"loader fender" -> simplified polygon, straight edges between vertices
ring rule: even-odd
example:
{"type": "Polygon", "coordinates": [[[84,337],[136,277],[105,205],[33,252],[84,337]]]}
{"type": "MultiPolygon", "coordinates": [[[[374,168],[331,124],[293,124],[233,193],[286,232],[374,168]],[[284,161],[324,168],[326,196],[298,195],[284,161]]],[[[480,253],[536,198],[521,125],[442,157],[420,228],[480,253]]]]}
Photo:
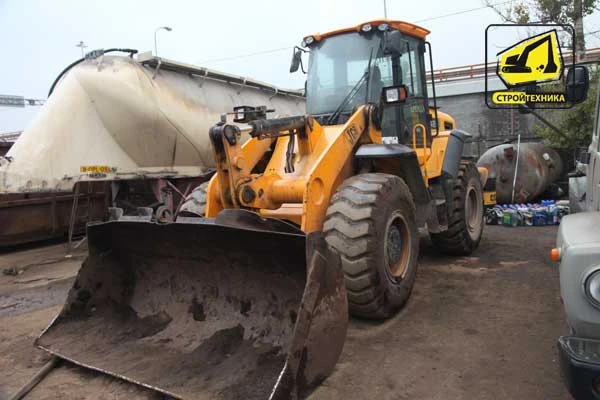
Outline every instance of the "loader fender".
{"type": "Polygon", "coordinates": [[[457,130],[453,130],[449,137],[442,167],[442,171],[455,179],[457,178],[460,164],[463,154],[465,140],[473,136],[465,131],[457,130]]]}
{"type": "Polygon", "coordinates": [[[394,171],[388,171],[388,172],[400,177],[405,181],[409,188],[417,207],[418,221],[422,219],[426,212],[423,206],[430,203],[430,196],[424,182],[416,153],[412,148],[402,144],[364,144],[358,148],[355,157],[360,160],[367,160],[371,159],[375,161],[382,159],[395,159],[400,161],[394,164],[394,171]]]}

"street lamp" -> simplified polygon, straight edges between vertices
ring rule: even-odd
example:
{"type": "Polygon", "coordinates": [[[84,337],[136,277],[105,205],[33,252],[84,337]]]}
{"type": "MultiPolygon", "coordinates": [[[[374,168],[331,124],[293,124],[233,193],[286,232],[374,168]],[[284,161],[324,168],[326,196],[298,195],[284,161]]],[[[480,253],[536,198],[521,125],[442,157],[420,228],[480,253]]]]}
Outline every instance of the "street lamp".
{"type": "Polygon", "coordinates": [[[172,31],[172,28],[167,26],[163,26],[156,29],[154,33],[155,54],[158,58],[157,43],[157,32],[161,30],[172,31]]]}
{"type": "Polygon", "coordinates": [[[80,41],[76,46],[76,47],[80,47],[81,48],[82,58],[84,58],[85,52],[84,54],[84,49],[88,47],[83,41],[80,41]]]}

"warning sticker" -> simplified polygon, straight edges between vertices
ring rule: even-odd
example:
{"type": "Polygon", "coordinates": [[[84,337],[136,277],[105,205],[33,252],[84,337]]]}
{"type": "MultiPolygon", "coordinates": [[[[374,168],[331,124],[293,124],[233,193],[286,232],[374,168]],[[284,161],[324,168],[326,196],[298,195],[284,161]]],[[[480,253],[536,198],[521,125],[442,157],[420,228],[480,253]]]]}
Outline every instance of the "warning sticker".
{"type": "Polygon", "coordinates": [[[80,172],[83,173],[108,173],[112,172],[112,168],[108,166],[102,165],[90,165],[88,166],[80,166],[80,172]]]}

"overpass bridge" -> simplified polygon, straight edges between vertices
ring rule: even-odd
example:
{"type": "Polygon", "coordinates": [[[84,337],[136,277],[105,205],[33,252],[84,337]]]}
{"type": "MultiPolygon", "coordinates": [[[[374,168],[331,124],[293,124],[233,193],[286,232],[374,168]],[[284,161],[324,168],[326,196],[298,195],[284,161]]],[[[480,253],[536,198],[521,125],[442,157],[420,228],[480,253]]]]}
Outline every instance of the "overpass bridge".
{"type": "MultiPolygon", "coordinates": [[[[488,91],[505,89],[504,85],[495,74],[496,62],[486,63],[439,69],[433,71],[438,106],[441,110],[450,114],[456,119],[458,128],[473,134],[475,143],[471,146],[473,155],[479,155],[489,147],[521,134],[523,140],[535,140],[533,125],[539,122],[534,116],[521,114],[517,110],[499,109],[489,109],[485,103],[485,72],[487,67],[489,77],[488,82],[488,91]]],[[[586,54],[579,64],[596,65],[600,62],[600,48],[586,49],[586,54]]],[[[572,61],[572,54],[564,57],[565,65],[570,65],[572,61]]],[[[431,95],[431,73],[428,71],[428,91],[431,95]]]]}

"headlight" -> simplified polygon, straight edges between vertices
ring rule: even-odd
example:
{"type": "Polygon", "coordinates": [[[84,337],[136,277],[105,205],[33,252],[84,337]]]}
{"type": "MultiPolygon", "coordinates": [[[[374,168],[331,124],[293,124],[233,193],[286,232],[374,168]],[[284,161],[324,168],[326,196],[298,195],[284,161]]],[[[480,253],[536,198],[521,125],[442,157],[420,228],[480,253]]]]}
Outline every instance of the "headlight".
{"type": "Polygon", "coordinates": [[[585,292],[588,299],[594,306],[600,308],[600,269],[596,269],[596,270],[589,274],[585,280],[584,285],[585,292]]]}
{"type": "Polygon", "coordinates": [[[401,103],[405,102],[407,95],[407,91],[405,85],[399,85],[397,86],[391,86],[383,88],[383,97],[384,103],[388,104],[401,103]]]}
{"type": "Polygon", "coordinates": [[[378,28],[379,31],[383,31],[387,30],[387,29],[389,25],[387,23],[383,23],[379,25],[378,28]]]}
{"type": "Polygon", "coordinates": [[[361,26],[361,30],[364,32],[368,32],[372,30],[372,25],[370,24],[366,24],[361,26]]]}
{"type": "Polygon", "coordinates": [[[399,93],[399,89],[394,87],[386,90],[385,93],[386,98],[386,102],[390,103],[399,101],[400,97],[399,93]]]}

